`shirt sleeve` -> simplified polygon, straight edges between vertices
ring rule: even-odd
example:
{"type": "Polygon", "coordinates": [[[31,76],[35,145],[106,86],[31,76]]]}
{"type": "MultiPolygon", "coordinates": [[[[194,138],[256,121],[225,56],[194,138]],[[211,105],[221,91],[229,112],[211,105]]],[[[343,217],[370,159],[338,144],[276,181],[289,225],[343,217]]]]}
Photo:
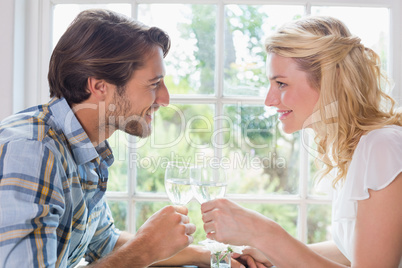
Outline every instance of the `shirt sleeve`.
{"type": "Polygon", "coordinates": [[[51,151],[38,141],[28,141],[15,141],[0,145],[0,263],[0,267],[55,267],[57,263],[57,236],[56,231],[60,217],[64,211],[64,204],[63,189],[59,177],[54,155],[51,151]]]}
{"type": "Polygon", "coordinates": [[[346,197],[352,200],[363,200],[369,198],[369,189],[374,190],[381,190],[388,186],[402,171],[402,127],[386,127],[369,133],[361,138],[352,160],[346,180],[347,193],[346,197]]]}
{"type": "Polygon", "coordinates": [[[97,229],[89,245],[85,254],[85,260],[90,263],[105,256],[111,252],[114,248],[117,241],[120,235],[120,231],[115,227],[113,218],[109,207],[107,203],[103,197],[103,207],[102,212],[100,216],[101,218],[97,229]]]}

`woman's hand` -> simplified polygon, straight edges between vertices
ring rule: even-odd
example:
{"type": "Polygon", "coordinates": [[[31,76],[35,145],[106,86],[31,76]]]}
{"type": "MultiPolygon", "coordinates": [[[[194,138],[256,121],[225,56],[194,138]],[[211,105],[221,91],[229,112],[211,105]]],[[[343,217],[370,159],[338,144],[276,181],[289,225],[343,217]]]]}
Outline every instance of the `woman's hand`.
{"type": "Polygon", "coordinates": [[[257,249],[256,248],[246,247],[247,248],[243,250],[242,254],[234,253],[232,254],[232,258],[236,259],[238,262],[246,266],[247,267],[255,267],[260,268],[271,267],[273,266],[269,261],[264,254],[257,249]]]}
{"type": "Polygon", "coordinates": [[[214,240],[228,244],[237,245],[248,245],[253,246],[252,242],[257,239],[261,239],[261,229],[272,221],[258,213],[242,207],[235,203],[227,199],[215,199],[201,205],[202,219],[204,223],[204,229],[207,233],[207,237],[214,240]]]}

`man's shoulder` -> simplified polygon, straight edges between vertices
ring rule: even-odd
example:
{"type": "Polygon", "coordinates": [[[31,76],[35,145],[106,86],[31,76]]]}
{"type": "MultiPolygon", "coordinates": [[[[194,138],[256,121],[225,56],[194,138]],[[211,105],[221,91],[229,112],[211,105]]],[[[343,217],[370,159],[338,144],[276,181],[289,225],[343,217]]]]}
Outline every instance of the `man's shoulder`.
{"type": "Polygon", "coordinates": [[[20,144],[14,148],[35,148],[39,146],[45,150],[49,149],[55,155],[60,154],[60,151],[66,151],[60,147],[65,147],[65,138],[63,133],[58,128],[55,122],[52,114],[47,105],[39,105],[39,106],[26,109],[7,118],[0,122],[0,147],[9,144],[20,144]]]}
{"type": "Polygon", "coordinates": [[[6,118],[0,122],[0,144],[18,140],[25,141],[31,140],[40,141],[44,140],[52,126],[51,113],[48,109],[46,105],[40,105],[38,106],[29,108],[25,110],[18,113],[12,115],[6,118]]]}

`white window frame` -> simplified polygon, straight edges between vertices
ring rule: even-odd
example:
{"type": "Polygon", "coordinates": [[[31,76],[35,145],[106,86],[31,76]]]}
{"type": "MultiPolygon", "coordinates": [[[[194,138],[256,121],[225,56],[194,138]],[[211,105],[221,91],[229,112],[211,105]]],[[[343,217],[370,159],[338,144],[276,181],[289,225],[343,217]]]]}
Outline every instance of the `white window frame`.
{"type": "MultiPolygon", "coordinates": [[[[231,4],[246,4],[251,5],[274,4],[283,5],[288,4],[305,6],[305,14],[310,14],[311,7],[317,5],[331,6],[384,7],[389,8],[390,12],[389,74],[395,84],[395,89],[391,95],[402,105],[402,32],[399,27],[402,23],[402,5],[399,0],[326,0],[316,1],[282,0],[179,0],[173,1],[163,0],[27,0],[14,0],[14,55],[12,64],[13,68],[13,95],[4,101],[13,102],[13,111],[15,112],[27,107],[47,102],[49,93],[47,80],[48,64],[51,52],[52,32],[51,26],[53,5],[71,3],[97,4],[102,3],[132,3],[132,13],[135,18],[138,4],[153,3],[218,4],[218,20],[217,31],[222,31],[223,25],[224,5],[231,4]]],[[[233,195],[229,196],[234,200],[255,203],[286,204],[295,204],[299,206],[298,239],[306,243],[307,238],[307,209],[309,204],[330,204],[329,200],[312,197],[308,195],[308,153],[300,145],[301,151],[299,196],[272,196],[262,197],[233,195]]],[[[128,231],[135,232],[135,202],[142,201],[168,201],[167,196],[151,194],[137,193],[135,188],[136,182],[136,170],[131,170],[128,175],[128,193],[107,193],[109,200],[118,201],[127,201],[128,207],[128,231]]],[[[217,91],[214,97],[202,99],[203,102],[216,104],[216,113],[221,114],[223,105],[227,103],[237,103],[240,99],[229,97],[222,97],[223,88],[222,73],[217,71],[217,91]]],[[[222,70],[223,62],[223,35],[218,35],[217,45],[218,49],[217,70],[222,70]]],[[[178,101],[191,103],[194,99],[184,96],[171,96],[172,104],[178,101]]],[[[263,100],[259,98],[251,98],[246,100],[242,99],[242,104],[263,104],[263,100]]]]}

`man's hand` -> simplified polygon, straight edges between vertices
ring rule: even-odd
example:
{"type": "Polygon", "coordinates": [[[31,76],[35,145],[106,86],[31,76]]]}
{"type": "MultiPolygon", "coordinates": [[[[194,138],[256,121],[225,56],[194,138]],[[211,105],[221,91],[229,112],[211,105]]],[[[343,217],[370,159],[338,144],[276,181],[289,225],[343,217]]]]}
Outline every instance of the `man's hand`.
{"type": "Polygon", "coordinates": [[[193,238],[191,235],[195,232],[196,228],[194,224],[189,223],[188,210],[186,207],[180,206],[167,206],[157,212],[148,219],[138,231],[133,241],[140,240],[143,247],[147,247],[147,253],[152,263],[166,259],[174,255],[189,245],[193,242],[193,238]]]}
{"type": "MultiPolygon", "coordinates": [[[[135,235],[123,232],[116,244],[114,251],[107,256],[90,265],[90,267],[100,267],[104,268],[109,267],[113,268],[118,267],[147,267],[155,263],[166,259],[181,251],[194,241],[192,236],[196,228],[194,224],[189,223],[188,212],[187,207],[175,206],[167,206],[157,212],[148,219],[137,232],[135,235]]],[[[180,257],[178,261],[180,264],[180,257]]]]}

